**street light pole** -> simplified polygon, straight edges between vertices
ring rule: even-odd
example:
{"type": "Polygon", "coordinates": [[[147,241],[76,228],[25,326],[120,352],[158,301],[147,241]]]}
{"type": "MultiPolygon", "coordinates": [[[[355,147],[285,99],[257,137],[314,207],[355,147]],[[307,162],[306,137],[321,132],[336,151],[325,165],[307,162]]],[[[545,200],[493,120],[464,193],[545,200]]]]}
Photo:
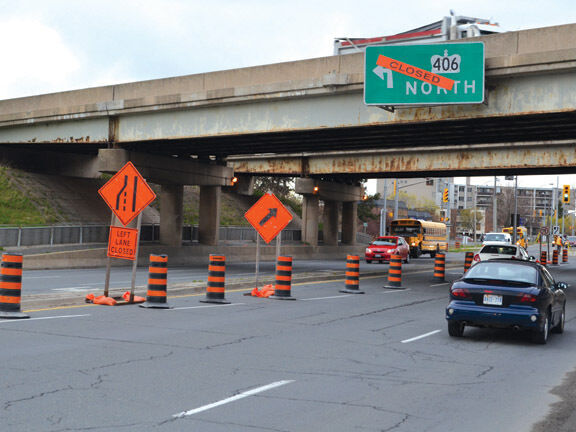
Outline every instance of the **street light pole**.
{"type": "Polygon", "coordinates": [[[494,176],[494,180],[493,201],[493,232],[498,232],[497,223],[497,197],[496,193],[497,185],[497,178],[498,177],[494,176]]]}
{"type": "Polygon", "coordinates": [[[518,212],[517,201],[517,176],[518,178],[517,174],[515,177],[514,196],[514,215],[513,220],[514,218],[513,225],[513,244],[517,244],[517,221],[518,217],[517,212],[518,212]]]}

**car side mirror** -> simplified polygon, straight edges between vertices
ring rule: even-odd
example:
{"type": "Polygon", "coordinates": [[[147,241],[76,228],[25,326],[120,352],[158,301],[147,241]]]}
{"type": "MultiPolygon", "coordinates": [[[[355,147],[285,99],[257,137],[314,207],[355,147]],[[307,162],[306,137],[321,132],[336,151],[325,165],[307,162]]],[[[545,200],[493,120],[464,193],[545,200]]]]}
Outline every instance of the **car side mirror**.
{"type": "Polygon", "coordinates": [[[566,290],[568,288],[568,284],[565,282],[557,282],[556,284],[556,288],[559,289],[566,290]]]}

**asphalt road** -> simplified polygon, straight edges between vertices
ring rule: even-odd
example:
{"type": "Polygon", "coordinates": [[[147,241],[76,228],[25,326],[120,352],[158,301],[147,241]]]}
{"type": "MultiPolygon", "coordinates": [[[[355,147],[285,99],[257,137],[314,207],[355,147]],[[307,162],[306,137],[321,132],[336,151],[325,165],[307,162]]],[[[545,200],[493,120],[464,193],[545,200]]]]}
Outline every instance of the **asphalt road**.
{"type": "MultiPolygon", "coordinates": [[[[570,290],[565,334],[552,336],[546,346],[534,345],[526,333],[466,328],[464,339],[448,337],[444,315],[449,284],[432,283],[430,269],[416,265],[403,275],[403,290],[386,290],[383,276],[361,276],[363,295],[339,293],[344,280],[295,283],[291,290],[296,302],[245,297],[242,290],[228,290],[225,297],[232,303],[226,306],[202,303],[203,294],[180,295],[169,299],[173,310],[149,310],[134,305],[117,307],[89,306],[30,311],[30,320],[0,320],[0,363],[3,367],[0,398],[2,431],[201,431],[206,432],[235,431],[329,432],[370,431],[529,431],[535,423],[553,424],[573,401],[561,399],[563,379],[570,380],[576,362],[576,292],[570,290]]],[[[576,273],[576,263],[552,268],[558,280],[572,281],[576,273]]],[[[568,431],[569,414],[562,425],[547,430],[568,431]]],[[[457,279],[460,269],[447,271],[447,280],[457,279]]]]}

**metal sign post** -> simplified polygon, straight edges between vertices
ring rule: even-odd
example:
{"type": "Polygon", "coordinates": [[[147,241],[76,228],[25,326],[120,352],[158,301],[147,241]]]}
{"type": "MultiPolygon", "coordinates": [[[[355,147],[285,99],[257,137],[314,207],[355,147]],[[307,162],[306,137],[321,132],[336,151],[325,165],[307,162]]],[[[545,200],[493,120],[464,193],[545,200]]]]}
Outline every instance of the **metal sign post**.
{"type": "Polygon", "coordinates": [[[255,285],[257,289],[259,282],[259,273],[260,253],[260,237],[259,233],[256,233],[256,238],[257,236],[256,243],[256,257],[255,278],[255,285]]]}
{"type": "Polygon", "coordinates": [[[136,278],[136,273],[138,258],[140,238],[141,224],[142,217],[142,213],[138,213],[137,222],[138,240],[136,244],[135,258],[133,261],[132,267],[131,288],[129,300],[129,303],[133,303],[134,301],[135,282],[136,278]]]}

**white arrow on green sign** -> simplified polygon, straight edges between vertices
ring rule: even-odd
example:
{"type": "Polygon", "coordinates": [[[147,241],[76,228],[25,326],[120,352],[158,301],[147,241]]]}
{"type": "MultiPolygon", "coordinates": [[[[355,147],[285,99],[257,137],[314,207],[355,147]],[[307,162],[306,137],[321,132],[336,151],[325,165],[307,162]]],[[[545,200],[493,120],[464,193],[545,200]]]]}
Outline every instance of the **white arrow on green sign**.
{"type": "Polygon", "coordinates": [[[366,48],[365,61],[365,75],[364,102],[368,105],[430,105],[480,103],[484,102],[484,42],[471,42],[469,43],[453,43],[418,45],[375,46],[366,48]]]}

